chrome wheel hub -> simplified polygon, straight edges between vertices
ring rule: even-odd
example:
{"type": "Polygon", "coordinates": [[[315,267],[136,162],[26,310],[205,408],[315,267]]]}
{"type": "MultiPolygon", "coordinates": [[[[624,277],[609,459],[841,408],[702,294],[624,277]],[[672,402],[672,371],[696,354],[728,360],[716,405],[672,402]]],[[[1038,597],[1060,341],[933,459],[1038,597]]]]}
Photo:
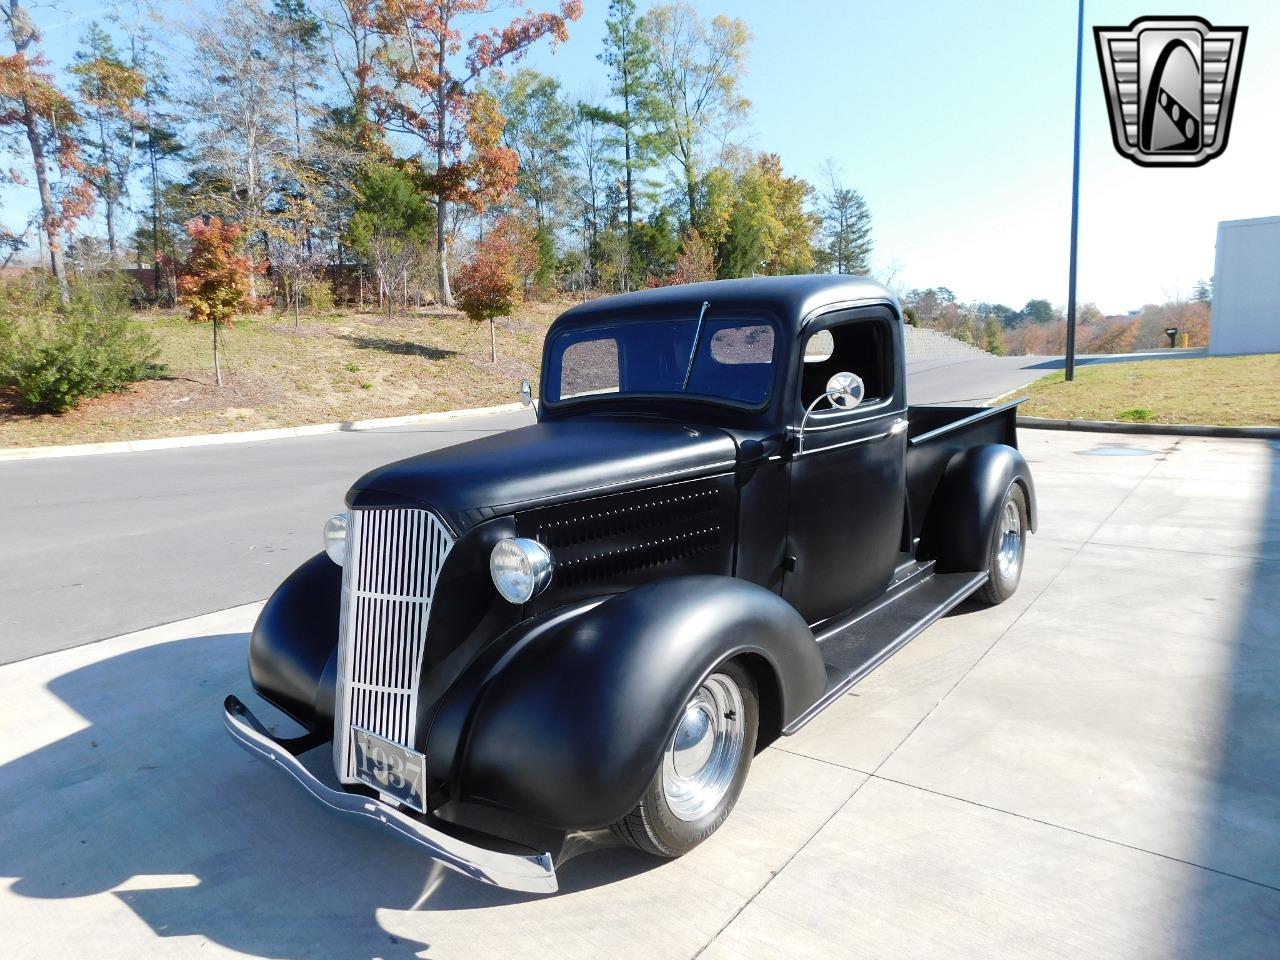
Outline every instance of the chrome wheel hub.
{"type": "Polygon", "coordinates": [[[741,759],[744,742],[745,722],[741,692],[735,682],[725,674],[713,674],[700,687],[685,707],[676,730],[664,754],[662,769],[662,784],[665,799],[670,810],[678,818],[685,821],[696,820],[715,810],[729,790],[741,759]]]}
{"type": "Polygon", "coordinates": [[[1019,569],[1022,557],[1022,528],[1021,515],[1015,503],[1011,500],[1005,503],[1001,515],[998,537],[997,566],[1002,576],[1007,579],[1015,577],[1019,569]]]}

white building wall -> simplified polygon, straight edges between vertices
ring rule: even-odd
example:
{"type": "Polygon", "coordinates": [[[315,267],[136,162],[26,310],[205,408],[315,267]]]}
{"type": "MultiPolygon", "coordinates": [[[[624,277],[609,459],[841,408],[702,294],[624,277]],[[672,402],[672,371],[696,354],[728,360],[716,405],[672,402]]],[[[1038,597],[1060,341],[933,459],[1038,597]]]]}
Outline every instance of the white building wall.
{"type": "Polygon", "coordinates": [[[1209,351],[1213,355],[1280,353],[1280,216],[1219,222],[1217,236],[1209,351]]]}

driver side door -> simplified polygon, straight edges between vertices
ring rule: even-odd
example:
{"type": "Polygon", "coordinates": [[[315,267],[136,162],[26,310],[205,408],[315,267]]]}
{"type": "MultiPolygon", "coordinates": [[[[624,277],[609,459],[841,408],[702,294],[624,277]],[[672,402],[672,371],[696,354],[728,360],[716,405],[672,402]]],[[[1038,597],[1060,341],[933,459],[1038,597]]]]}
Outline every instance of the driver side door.
{"type": "Polygon", "coordinates": [[[792,431],[795,439],[789,467],[788,564],[781,593],[812,625],[872,601],[889,584],[902,546],[904,525],[906,425],[905,384],[900,383],[901,332],[890,309],[877,307],[837,313],[812,321],[808,328],[792,431]],[[864,399],[853,409],[834,408],[821,398],[832,374],[854,372],[864,382],[864,399]],[[817,400],[816,406],[802,426],[805,410],[817,400]]]}

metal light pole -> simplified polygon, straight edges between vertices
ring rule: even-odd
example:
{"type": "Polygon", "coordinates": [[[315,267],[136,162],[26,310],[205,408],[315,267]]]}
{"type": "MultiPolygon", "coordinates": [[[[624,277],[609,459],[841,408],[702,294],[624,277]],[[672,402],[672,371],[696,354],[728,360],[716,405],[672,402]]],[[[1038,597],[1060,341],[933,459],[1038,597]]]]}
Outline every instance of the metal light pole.
{"type": "Polygon", "coordinates": [[[1075,353],[1077,264],[1079,200],[1081,105],[1084,22],[1084,0],[1079,0],[1076,73],[1075,84],[1074,141],[1070,241],[1065,368],[1065,380],[1070,381],[1074,380],[1075,353]]]}

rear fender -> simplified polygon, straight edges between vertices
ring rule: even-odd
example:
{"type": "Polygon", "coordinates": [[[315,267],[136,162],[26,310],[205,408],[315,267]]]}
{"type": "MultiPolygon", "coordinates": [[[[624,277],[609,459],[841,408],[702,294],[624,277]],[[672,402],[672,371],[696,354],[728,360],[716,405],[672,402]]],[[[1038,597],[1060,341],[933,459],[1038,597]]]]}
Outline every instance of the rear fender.
{"type": "Polygon", "coordinates": [[[1030,469],[1021,453],[1013,447],[1003,444],[984,444],[957,452],[948,463],[929,509],[921,537],[921,557],[937,559],[938,573],[984,570],[987,565],[991,538],[1005,495],[1012,483],[1019,483],[1026,495],[1029,529],[1034,532],[1037,521],[1036,497],[1030,469]]]}
{"type": "Polygon", "coordinates": [[[456,799],[495,805],[544,825],[565,830],[600,828],[632,810],[654,775],[683,705],[717,664],[730,657],[749,657],[761,679],[774,685],[762,697],[762,706],[779,711],[768,728],[783,727],[819,698],[825,685],[825,670],[814,636],[798,613],[779,596],[755,584],[724,576],[687,576],[639,587],[601,602],[580,605],[509,630],[444,699],[427,740],[428,766],[436,776],[448,769],[449,795],[456,799]]]}

